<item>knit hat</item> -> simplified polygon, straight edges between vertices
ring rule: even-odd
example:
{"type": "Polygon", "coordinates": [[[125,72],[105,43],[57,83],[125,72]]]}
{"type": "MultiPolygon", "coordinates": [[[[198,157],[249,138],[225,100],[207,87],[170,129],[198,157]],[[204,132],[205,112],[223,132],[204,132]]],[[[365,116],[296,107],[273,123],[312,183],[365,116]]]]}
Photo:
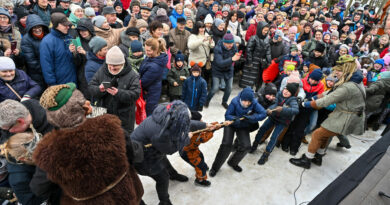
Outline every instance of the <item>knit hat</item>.
{"type": "Polygon", "coordinates": [[[332,31],[331,36],[337,36],[335,37],[339,38],[339,32],[337,30],[333,30],[335,31],[332,31]]]}
{"type": "Polygon", "coordinates": [[[192,7],[192,2],[189,0],[185,0],[184,5],[186,6],[187,5],[191,5],[192,7]]]}
{"type": "Polygon", "coordinates": [[[204,22],[205,24],[209,23],[213,24],[213,20],[214,21],[211,15],[210,14],[206,14],[208,15],[206,16],[204,22]]]}
{"type": "Polygon", "coordinates": [[[19,20],[24,17],[29,15],[28,9],[27,11],[24,7],[18,7],[20,8],[15,8],[16,12],[15,10],[18,21],[19,20]]]}
{"type": "Polygon", "coordinates": [[[141,19],[137,19],[136,28],[140,29],[141,28],[146,27],[147,29],[148,25],[147,22],[145,20],[141,19]]]}
{"type": "Polygon", "coordinates": [[[11,17],[7,9],[0,7],[0,15],[4,15],[7,16],[10,20],[11,18],[11,17]]]}
{"type": "Polygon", "coordinates": [[[330,75],[326,78],[326,81],[330,81],[335,82],[337,81],[337,78],[330,75]]]}
{"type": "Polygon", "coordinates": [[[295,70],[295,66],[291,64],[290,64],[286,66],[285,71],[294,71],[295,70]]]}
{"type": "Polygon", "coordinates": [[[298,51],[297,45],[293,44],[290,46],[290,52],[293,51],[298,51]]]}
{"type": "Polygon", "coordinates": [[[237,18],[244,18],[245,16],[245,15],[242,11],[238,10],[237,13],[237,18]]]}
{"type": "Polygon", "coordinates": [[[297,12],[293,12],[292,17],[292,18],[296,17],[300,17],[299,13],[296,11],[297,12]]]}
{"type": "Polygon", "coordinates": [[[331,23],[331,25],[335,25],[339,26],[340,24],[341,23],[335,20],[332,20],[331,23]]]}
{"type": "Polygon", "coordinates": [[[264,89],[264,94],[267,95],[275,95],[277,94],[277,90],[276,86],[268,85],[266,85],[264,89]]]}
{"type": "Polygon", "coordinates": [[[15,70],[16,69],[14,61],[11,58],[2,56],[0,58],[0,71],[13,70],[15,70]]]}
{"type": "Polygon", "coordinates": [[[140,32],[138,28],[134,27],[130,27],[126,29],[125,34],[129,36],[135,36],[139,37],[140,36],[140,32]]]}
{"type": "Polygon", "coordinates": [[[94,54],[96,54],[103,48],[107,46],[107,44],[106,40],[101,37],[97,36],[94,36],[89,42],[88,44],[94,54]]]}
{"type": "Polygon", "coordinates": [[[295,26],[293,26],[289,28],[289,33],[297,33],[298,28],[295,26]]]}
{"type": "Polygon", "coordinates": [[[51,19],[53,26],[53,28],[57,28],[60,23],[64,25],[65,26],[69,26],[73,24],[68,20],[68,19],[64,13],[54,13],[51,15],[51,19]]]}
{"type": "Polygon", "coordinates": [[[107,51],[106,60],[106,64],[115,65],[120,65],[125,63],[125,60],[124,55],[120,48],[117,46],[113,46],[115,47],[110,48],[108,52],[107,51]]]}
{"type": "Polygon", "coordinates": [[[292,71],[290,75],[289,77],[288,75],[287,83],[299,83],[301,82],[300,75],[299,71],[292,71]]]}
{"type": "Polygon", "coordinates": [[[83,12],[85,12],[85,16],[87,17],[96,16],[94,9],[90,7],[84,9],[86,10],[83,12]]]}
{"type": "Polygon", "coordinates": [[[309,79],[310,78],[316,81],[320,81],[322,78],[323,77],[323,73],[322,73],[321,69],[317,69],[313,70],[309,75],[309,79]]]}
{"type": "Polygon", "coordinates": [[[329,12],[324,15],[326,18],[332,18],[332,16],[329,12]]]}
{"type": "Polygon", "coordinates": [[[52,86],[45,90],[40,99],[40,102],[41,106],[50,111],[55,111],[59,109],[68,102],[68,101],[72,95],[74,90],[76,89],[76,85],[73,83],[66,83],[68,84],[64,84],[52,86]]]}
{"type": "Polygon", "coordinates": [[[239,5],[239,9],[244,9],[245,8],[245,4],[244,3],[240,3],[239,5]]]}
{"type": "Polygon", "coordinates": [[[165,9],[161,8],[159,8],[156,13],[157,16],[167,16],[167,13],[165,9]]]}
{"type": "Polygon", "coordinates": [[[309,73],[310,73],[316,69],[320,69],[320,67],[312,63],[309,65],[309,73]]]}
{"type": "Polygon", "coordinates": [[[303,65],[309,67],[311,63],[310,61],[306,60],[303,62],[303,65]]]}
{"type": "Polygon", "coordinates": [[[320,43],[317,43],[315,49],[314,50],[319,52],[324,53],[325,49],[325,48],[324,44],[320,43]]]}
{"type": "Polygon", "coordinates": [[[191,68],[191,73],[194,72],[201,72],[201,69],[199,65],[198,64],[194,64],[191,68]]]}
{"type": "Polygon", "coordinates": [[[222,11],[217,11],[215,14],[215,16],[220,15],[222,16],[222,11]]]}
{"type": "Polygon", "coordinates": [[[221,24],[225,22],[221,19],[217,18],[214,20],[214,22],[216,27],[217,27],[221,24]]]}
{"type": "Polygon", "coordinates": [[[177,23],[180,24],[185,25],[186,23],[186,22],[185,18],[181,17],[180,17],[178,18],[177,19],[177,23]]]}
{"type": "Polygon", "coordinates": [[[234,38],[233,33],[232,35],[229,29],[223,37],[223,39],[222,39],[224,43],[234,43],[234,38]]]}
{"type": "Polygon", "coordinates": [[[133,53],[139,52],[143,52],[143,47],[141,42],[137,40],[133,40],[130,45],[131,51],[133,53]]]}
{"type": "Polygon", "coordinates": [[[346,44],[341,44],[343,45],[340,45],[339,49],[344,48],[345,48],[348,52],[349,48],[346,44]]]}
{"type": "Polygon", "coordinates": [[[141,0],[141,4],[153,3],[153,0],[141,0]]]}
{"type": "Polygon", "coordinates": [[[240,97],[241,102],[242,101],[248,101],[252,102],[254,98],[254,91],[249,87],[244,88],[241,92],[240,97]]]}
{"type": "Polygon", "coordinates": [[[295,96],[296,95],[299,88],[299,84],[297,83],[288,83],[285,88],[286,89],[290,92],[292,96],[295,96]]]}
{"type": "Polygon", "coordinates": [[[379,59],[375,60],[375,63],[373,64],[380,64],[383,68],[385,65],[384,59],[379,59]]]}
{"type": "Polygon", "coordinates": [[[184,61],[185,57],[184,56],[181,52],[182,51],[178,51],[176,55],[175,56],[175,62],[182,61],[184,61]]]}
{"type": "Polygon", "coordinates": [[[275,33],[274,37],[277,36],[283,38],[284,37],[284,33],[280,30],[276,30],[275,33]]]}
{"type": "Polygon", "coordinates": [[[222,9],[222,12],[226,12],[225,11],[229,12],[230,11],[228,7],[224,6],[222,9]]]}
{"type": "Polygon", "coordinates": [[[75,13],[78,9],[82,9],[81,6],[80,6],[76,4],[71,4],[69,8],[71,12],[71,13],[75,13]]]}
{"type": "Polygon", "coordinates": [[[234,43],[242,44],[241,43],[241,38],[238,36],[234,36],[234,43]]]}
{"type": "Polygon", "coordinates": [[[116,14],[116,13],[115,9],[111,6],[106,6],[108,7],[104,7],[103,10],[102,14],[104,15],[109,14],[116,14]]]}
{"type": "Polygon", "coordinates": [[[92,20],[93,25],[94,25],[99,28],[101,28],[101,27],[104,23],[105,21],[106,23],[106,18],[104,16],[98,15],[100,16],[95,16],[92,20]]]}

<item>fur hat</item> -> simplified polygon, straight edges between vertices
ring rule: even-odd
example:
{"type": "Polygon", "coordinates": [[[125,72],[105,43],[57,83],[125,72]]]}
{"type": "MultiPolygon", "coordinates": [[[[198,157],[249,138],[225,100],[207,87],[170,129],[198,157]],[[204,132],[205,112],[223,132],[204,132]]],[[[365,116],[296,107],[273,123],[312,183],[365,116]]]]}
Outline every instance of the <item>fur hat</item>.
{"type": "Polygon", "coordinates": [[[308,78],[310,78],[316,81],[320,81],[322,79],[323,75],[322,71],[320,70],[322,69],[316,69],[314,70],[310,73],[308,78]]]}
{"type": "Polygon", "coordinates": [[[297,83],[288,83],[285,88],[286,89],[290,92],[292,96],[295,96],[296,95],[299,88],[299,84],[297,83]]]}
{"type": "Polygon", "coordinates": [[[94,36],[89,42],[88,44],[94,54],[96,54],[103,48],[107,46],[107,44],[106,40],[101,37],[97,36],[94,36]]]}
{"type": "Polygon", "coordinates": [[[107,64],[116,65],[120,65],[125,63],[125,60],[124,55],[120,48],[117,46],[113,46],[115,47],[110,48],[107,53],[106,58],[106,62],[107,64]]]}
{"type": "Polygon", "coordinates": [[[243,89],[240,94],[240,100],[245,101],[250,101],[252,102],[254,98],[254,91],[249,87],[247,87],[243,89]]]}

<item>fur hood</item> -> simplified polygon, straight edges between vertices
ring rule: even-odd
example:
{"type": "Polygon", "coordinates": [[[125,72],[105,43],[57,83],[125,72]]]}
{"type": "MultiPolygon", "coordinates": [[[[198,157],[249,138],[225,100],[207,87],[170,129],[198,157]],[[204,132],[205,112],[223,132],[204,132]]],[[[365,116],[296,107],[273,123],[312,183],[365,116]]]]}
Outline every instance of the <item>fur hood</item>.
{"type": "Polygon", "coordinates": [[[37,166],[47,172],[48,179],[59,185],[62,189],[64,193],[61,200],[61,204],[139,204],[143,191],[141,183],[133,168],[129,166],[126,155],[125,139],[120,120],[114,115],[106,114],[95,118],[88,119],[82,124],[74,128],[70,128],[55,130],[45,135],[38,145],[33,155],[33,158],[37,166]],[[126,171],[127,173],[121,181],[115,186],[103,194],[88,200],[78,202],[70,198],[69,196],[80,198],[88,197],[100,192],[108,186],[118,180],[126,171]]]}

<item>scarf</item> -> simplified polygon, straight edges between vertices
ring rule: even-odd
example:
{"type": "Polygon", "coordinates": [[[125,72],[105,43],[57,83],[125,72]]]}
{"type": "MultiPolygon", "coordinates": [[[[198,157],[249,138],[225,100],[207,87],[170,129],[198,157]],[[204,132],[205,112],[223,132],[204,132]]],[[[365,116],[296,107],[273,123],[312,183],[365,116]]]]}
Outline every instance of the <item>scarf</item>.
{"type": "Polygon", "coordinates": [[[42,40],[44,36],[44,32],[42,31],[40,35],[37,35],[32,32],[32,35],[39,39],[40,40],[42,40]]]}
{"type": "Polygon", "coordinates": [[[229,21],[229,25],[232,29],[232,32],[235,33],[237,32],[238,25],[238,21],[234,22],[234,23],[231,21],[229,21]]]}
{"type": "Polygon", "coordinates": [[[12,29],[11,24],[10,24],[6,26],[0,26],[0,32],[3,33],[8,33],[11,29],[11,27],[12,29]]]}

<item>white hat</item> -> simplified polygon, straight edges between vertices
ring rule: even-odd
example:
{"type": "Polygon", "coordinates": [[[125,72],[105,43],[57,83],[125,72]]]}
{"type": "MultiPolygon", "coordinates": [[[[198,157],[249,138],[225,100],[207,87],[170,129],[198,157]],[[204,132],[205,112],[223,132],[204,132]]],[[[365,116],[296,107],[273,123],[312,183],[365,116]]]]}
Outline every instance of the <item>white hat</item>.
{"type": "Polygon", "coordinates": [[[13,60],[11,58],[2,56],[1,58],[0,56],[0,71],[11,70],[15,70],[15,64],[13,60]]]}
{"type": "Polygon", "coordinates": [[[79,7],[81,6],[75,4],[71,4],[69,8],[70,8],[71,12],[71,13],[75,13],[78,9],[82,9],[82,7],[79,7]]]}
{"type": "Polygon", "coordinates": [[[214,21],[211,15],[210,14],[206,14],[208,15],[206,16],[204,21],[205,25],[207,23],[211,23],[212,25],[214,21]]]}

